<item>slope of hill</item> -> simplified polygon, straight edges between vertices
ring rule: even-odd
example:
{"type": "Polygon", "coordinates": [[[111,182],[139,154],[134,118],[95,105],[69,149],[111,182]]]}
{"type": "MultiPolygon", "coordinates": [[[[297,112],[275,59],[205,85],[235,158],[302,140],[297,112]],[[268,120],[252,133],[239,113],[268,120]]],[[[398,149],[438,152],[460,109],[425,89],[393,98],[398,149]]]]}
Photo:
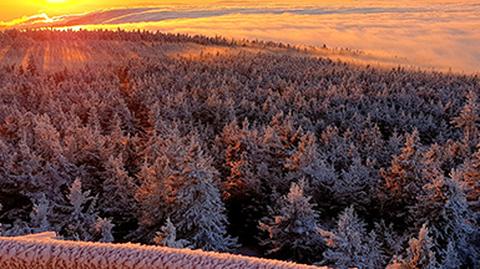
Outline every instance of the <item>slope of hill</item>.
{"type": "Polygon", "coordinates": [[[16,31],[7,31],[8,34],[1,39],[0,58],[3,64],[14,64],[26,66],[30,55],[34,55],[37,62],[37,67],[43,70],[56,71],[64,67],[72,68],[82,66],[86,64],[95,65],[112,64],[116,65],[123,64],[129,59],[140,59],[146,57],[159,60],[163,57],[197,57],[202,54],[237,54],[241,52],[257,53],[264,52],[279,54],[298,55],[314,57],[327,57],[352,63],[365,64],[388,67],[400,64],[408,66],[408,62],[398,58],[365,53],[361,51],[342,49],[319,48],[310,46],[301,46],[293,47],[279,43],[271,42],[240,40],[227,40],[221,37],[209,38],[198,36],[190,39],[187,35],[164,35],[160,38],[146,33],[131,34],[126,40],[122,40],[119,36],[111,35],[107,39],[103,39],[99,34],[90,36],[87,40],[78,35],[72,34],[70,38],[66,38],[67,34],[61,38],[55,34],[45,31],[33,32],[28,35],[34,38],[14,41],[10,36],[16,36],[16,31]]]}
{"type": "Polygon", "coordinates": [[[104,31],[55,32],[51,31],[26,32],[8,31],[0,35],[0,233],[6,236],[52,231],[72,240],[112,242],[131,242],[210,251],[240,253],[247,252],[258,256],[339,267],[382,268],[389,264],[419,268],[474,268],[479,266],[480,129],[479,76],[354,65],[317,56],[316,51],[275,43],[236,41],[205,37],[142,32],[104,31]]]}

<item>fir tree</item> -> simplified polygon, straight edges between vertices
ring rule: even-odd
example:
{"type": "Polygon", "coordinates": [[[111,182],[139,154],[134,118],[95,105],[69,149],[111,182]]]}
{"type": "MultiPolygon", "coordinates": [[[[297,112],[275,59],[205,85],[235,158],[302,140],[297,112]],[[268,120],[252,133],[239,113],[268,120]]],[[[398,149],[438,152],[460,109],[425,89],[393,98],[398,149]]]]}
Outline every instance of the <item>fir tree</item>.
{"type": "Polygon", "coordinates": [[[271,209],[271,215],[263,219],[259,225],[260,230],[267,234],[267,238],[261,240],[261,244],[268,248],[267,254],[284,254],[289,253],[291,257],[299,261],[311,261],[320,253],[323,246],[323,242],[317,231],[319,228],[319,214],[314,210],[315,204],[311,203],[311,197],[304,195],[305,184],[304,180],[297,183],[292,183],[288,194],[280,198],[275,207],[271,209]]]}
{"type": "Polygon", "coordinates": [[[479,134],[480,114],[480,107],[478,101],[478,96],[473,90],[468,92],[467,97],[466,103],[461,111],[457,117],[453,118],[452,122],[457,128],[461,128],[463,132],[464,138],[464,144],[475,147],[479,142],[479,134]]]}
{"type": "Polygon", "coordinates": [[[105,243],[109,243],[114,241],[114,238],[112,234],[112,230],[114,227],[110,220],[103,218],[98,218],[94,224],[94,228],[95,232],[100,239],[97,241],[105,243]]]}
{"type": "Polygon", "coordinates": [[[43,193],[41,196],[33,206],[33,209],[30,215],[32,229],[34,233],[38,233],[42,232],[51,231],[52,227],[49,220],[51,216],[52,212],[52,207],[49,201],[43,193]]]}
{"type": "Polygon", "coordinates": [[[384,258],[381,246],[376,235],[373,231],[369,234],[367,232],[365,223],[359,219],[353,208],[349,207],[340,215],[336,229],[332,232],[325,231],[321,230],[321,234],[326,240],[328,248],[324,253],[325,263],[334,264],[337,268],[344,269],[353,267],[360,268],[383,268],[384,258]]]}
{"type": "Polygon", "coordinates": [[[226,217],[225,210],[218,187],[216,185],[218,173],[212,166],[212,160],[203,151],[196,138],[192,138],[186,155],[183,161],[179,166],[179,170],[169,179],[169,185],[172,191],[173,199],[174,217],[175,223],[182,235],[193,244],[195,248],[200,248],[205,250],[228,251],[233,249],[236,245],[236,239],[230,237],[227,233],[227,229],[228,221],[226,217]]]}
{"type": "MultiPolygon", "coordinates": [[[[479,248],[474,246],[473,240],[478,237],[478,227],[475,226],[475,220],[472,213],[469,208],[464,193],[455,180],[445,177],[439,173],[431,179],[431,183],[426,184],[424,187],[425,194],[419,195],[417,204],[412,209],[412,215],[417,223],[421,221],[430,221],[430,232],[433,244],[432,248],[438,256],[450,248],[450,252],[455,249],[459,260],[464,265],[472,265],[476,263],[476,258],[479,254],[479,248]]],[[[448,256],[441,259],[437,259],[440,263],[445,261],[450,264],[448,256]]],[[[451,176],[457,177],[455,171],[451,176]]]]}
{"type": "Polygon", "coordinates": [[[105,179],[103,183],[103,194],[99,202],[99,205],[105,215],[123,222],[128,222],[133,216],[133,214],[136,210],[136,204],[134,199],[134,195],[136,191],[136,187],[131,177],[130,177],[125,169],[122,155],[115,158],[111,156],[106,163],[104,175],[105,179]]]}
{"type": "Polygon", "coordinates": [[[467,194],[467,198],[469,202],[471,207],[478,213],[480,212],[480,144],[479,144],[476,151],[471,158],[466,159],[463,166],[463,177],[461,178],[461,182],[464,186],[467,194]]]}
{"type": "Polygon", "coordinates": [[[420,193],[425,182],[422,176],[421,155],[419,141],[419,134],[416,130],[406,138],[406,142],[399,155],[395,156],[392,161],[390,168],[387,170],[382,169],[380,172],[382,177],[384,180],[384,206],[386,213],[390,215],[394,218],[404,218],[405,214],[403,208],[415,205],[417,193],[420,193]]]}
{"type": "Polygon", "coordinates": [[[404,248],[404,244],[407,239],[405,236],[399,234],[397,230],[395,230],[393,224],[386,225],[385,221],[381,220],[380,222],[374,224],[375,231],[378,235],[378,238],[381,243],[383,252],[386,257],[394,257],[400,255],[404,248]]]}
{"type": "Polygon", "coordinates": [[[367,122],[368,127],[363,130],[360,135],[359,140],[360,143],[358,144],[360,153],[361,153],[363,159],[369,159],[373,160],[382,164],[387,164],[388,156],[389,158],[388,152],[381,151],[377,150],[380,148],[384,148],[385,142],[383,139],[383,136],[379,127],[377,124],[372,123],[370,117],[368,117],[367,122]]]}
{"type": "Polygon", "coordinates": [[[449,241],[447,245],[447,247],[441,254],[442,259],[441,268],[444,269],[454,269],[461,268],[462,266],[462,262],[459,256],[457,249],[455,245],[456,244],[451,241],[449,241]]]}
{"type": "MultiPolygon", "coordinates": [[[[447,186],[445,195],[447,199],[444,205],[444,209],[440,215],[439,223],[432,221],[432,228],[435,228],[437,244],[436,245],[448,250],[448,247],[455,248],[459,259],[464,266],[476,267],[480,266],[480,262],[478,258],[480,255],[480,247],[477,240],[480,239],[480,230],[478,222],[468,205],[465,194],[455,179],[456,177],[454,173],[451,179],[447,178],[446,184],[447,186]],[[450,241],[446,247],[444,241],[450,241]]],[[[449,257],[444,257],[443,262],[448,261],[449,257]]]]}
{"type": "Polygon", "coordinates": [[[176,228],[169,218],[167,218],[167,219],[164,226],[162,226],[159,232],[157,232],[155,237],[153,240],[155,244],[162,246],[174,248],[188,248],[190,244],[187,240],[181,239],[177,239],[177,235],[176,228]]]}
{"type": "Polygon", "coordinates": [[[441,169],[439,159],[432,155],[430,150],[423,158],[422,162],[423,166],[422,174],[422,178],[425,184],[421,189],[417,191],[416,203],[410,206],[410,214],[411,222],[414,223],[414,229],[418,230],[425,223],[431,220],[430,216],[439,216],[445,203],[446,196],[446,178],[441,169]]]}
{"type": "Polygon", "coordinates": [[[337,198],[337,203],[344,205],[352,204],[360,208],[366,208],[371,203],[371,199],[375,196],[375,191],[381,181],[376,176],[368,167],[363,164],[361,158],[354,158],[348,170],[343,170],[340,177],[335,181],[333,189],[336,200],[337,198]]]}
{"type": "Polygon", "coordinates": [[[144,163],[141,167],[139,172],[136,176],[141,185],[138,189],[135,195],[135,198],[139,208],[138,221],[141,228],[150,229],[153,227],[161,225],[160,221],[163,219],[167,211],[167,195],[165,182],[172,172],[168,165],[168,161],[163,157],[159,157],[154,166],[150,166],[148,163],[144,163]]]}
{"type": "Polygon", "coordinates": [[[440,267],[436,259],[436,255],[432,249],[433,245],[432,241],[429,235],[429,230],[426,225],[423,225],[418,234],[418,239],[414,238],[409,241],[409,247],[407,250],[407,256],[403,259],[394,263],[394,264],[389,266],[389,268],[422,269],[436,269],[440,267]]]}
{"type": "Polygon", "coordinates": [[[350,160],[350,156],[349,153],[351,144],[349,141],[350,131],[347,130],[345,133],[341,134],[339,129],[333,125],[326,128],[321,134],[320,143],[320,149],[325,155],[327,162],[333,164],[334,168],[338,171],[340,171],[347,168],[350,160]]]}
{"type": "Polygon", "coordinates": [[[65,237],[71,239],[88,241],[93,240],[93,231],[97,218],[97,214],[95,211],[96,197],[90,196],[90,191],[83,192],[81,180],[78,177],[72,184],[69,189],[69,193],[67,195],[67,205],[63,207],[68,213],[66,216],[62,215],[56,217],[61,221],[63,228],[63,233],[65,237]]]}
{"type": "Polygon", "coordinates": [[[298,146],[286,160],[284,165],[287,172],[284,178],[284,182],[291,182],[296,179],[304,179],[308,182],[306,191],[312,194],[315,203],[316,203],[323,208],[328,208],[332,207],[331,202],[336,193],[345,190],[341,188],[337,188],[339,183],[339,179],[335,170],[334,166],[330,164],[322,154],[320,154],[318,146],[315,137],[312,133],[308,132],[300,138],[300,142],[298,146]]]}

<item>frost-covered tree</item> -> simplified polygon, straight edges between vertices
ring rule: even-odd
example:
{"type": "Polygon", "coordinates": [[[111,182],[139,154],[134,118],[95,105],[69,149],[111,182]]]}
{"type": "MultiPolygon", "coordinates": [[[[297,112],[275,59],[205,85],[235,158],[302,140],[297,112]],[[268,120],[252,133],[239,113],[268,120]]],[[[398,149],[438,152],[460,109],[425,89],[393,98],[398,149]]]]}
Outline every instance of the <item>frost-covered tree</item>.
{"type": "Polygon", "coordinates": [[[261,143],[263,144],[262,151],[262,159],[258,160],[262,162],[262,169],[259,174],[267,180],[269,185],[277,186],[279,188],[284,189],[288,189],[289,184],[287,182],[283,182],[283,166],[282,164],[288,155],[287,156],[286,150],[281,140],[280,136],[274,128],[267,126],[263,134],[263,137],[261,143]]]}
{"type": "Polygon", "coordinates": [[[50,202],[43,193],[38,200],[34,203],[32,211],[30,215],[31,220],[30,224],[34,233],[44,232],[51,231],[52,227],[49,218],[51,218],[52,212],[52,206],[50,202]]]}
{"type": "Polygon", "coordinates": [[[298,146],[286,160],[284,165],[286,170],[285,182],[291,182],[297,179],[305,179],[308,183],[306,192],[312,193],[313,201],[321,207],[332,207],[331,202],[336,196],[337,192],[348,191],[342,188],[338,188],[339,180],[334,166],[320,153],[315,137],[312,133],[308,132],[301,137],[298,146]]]}
{"type": "Polygon", "coordinates": [[[176,228],[169,218],[168,217],[164,225],[164,226],[161,227],[159,232],[157,232],[154,239],[153,240],[155,244],[162,246],[174,248],[188,248],[190,244],[187,240],[181,239],[177,239],[177,235],[176,228]]]}
{"type": "Polygon", "coordinates": [[[388,214],[395,218],[404,218],[406,212],[401,209],[403,208],[414,205],[418,193],[420,193],[425,182],[422,176],[421,156],[419,140],[419,133],[415,130],[413,133],[407,136],[405,144],[400,154],[394,157],[388,170],[383,169],[380,171],[381,175],[384,180],[384,185],[385,189],[383,195],[386,209],[388,214]]]}
{"type": "Polygon", "coordinates": [[[418,238],[412,238],[409,242],[409,247],[405,258],[395,262],[391,265],[389,265],[389,268],[423,269],[434,269],[441,268],[437,261],[436,256],[433,250],[433,245],[431,237],[429,235],[429,230],[426,225],[423,225],[418,234],[418,238]]]}
{"type": "Polygon", "coordinates": [[[458,116],[452,119],[452,123],[458,128],[462,129],[464,137],[464,143],[470,146],[476,146],[480,142],[478,132],[479,134],[480,118],[480,107],[478,99],[478,96],[475,91],[472,90],[467,93],[467,99],[465,104],[458,116]]]}
{"type": "Polygon", "coordinates": [[[345,269],[354,267],[359,268],[383,268],[384,264],[384,255],[382,251],[382,247],[376,235],[373,231],[369,233],[367,232],[366,225],[358,216],[354,211],[353,207],[349,207],[341,214],[337,223],[337,227],[332,232],[321,230],[321,234],[325,238],[328,248],[324,253],[324,259],[323,263],[329,264],[333,264],[338,268],[345,269]]]}
{"type": "Polygon", "coordinates": [[[86,241],[93,240],[93,234],[94,226],[97,220],[97,214],[95,210],[96,201],[96,197],[90,196],[90,191],[82,191],[82,181],[78,177],[69,188],[69,192],[66,197],[67,199],[67,204],[60,209],[67,212],[56,215],[57,220],[61,222],[63,228],[62,233],[66,238],[78,240],[84,240],[86,241]]]}
{"type": "Polygon", "coordinates": [[[467,158],[464,162],[462,171],[463,176],[460,181],[461,184],[463,184],[467,194],[467,198],[470,203],[471,207],[478,213],[480,212],[480,144],[479,144],[476,151],[471,158],[467,158]]]}
{"type": "Polygon", "coordinates": [[[236,120],[234,120],[224,127],[220,135],[216,139],[214,146],[216,146],[212,153],[220,162],[214,162],[215,167],[219,170],[222,183],[220,187],[226,205],[230,210],[228,215],[231,223],[231,229],[237,235],[246,241],[253,241],[257,231],[258,220],[265,215],[266,209],[270,198],[267,194],[272,186],[267,183],[265,176],[269,172],[262,169],[266,167],[262,159],[260,137],[260,133],[245,119],[240,126],[236,120]]]}
{"type": "MultiPolygon", "coordinates": [[[[455,180],[457,171],[452,173],[453,179],[445,177],[439,173],[431,179],[431,183],[426,184],[424,187],[425,194],[419,195],[417,204],[412,209],[412,215],[417,223],[421,221],[430,221],[430,232],[433,244],[432,247],[438,255],[445,252],[450,248],[449,252],[455,249],[458,260],[465,266],[472,266],[477,263],[479,252],[478,246],[475,246],[474,239],[478,238],[479,230],[472,212],[469,208],[463,191],[455,180]]],[[[449,263],[450,257],[444,257],[441,259],[437,259],[439,263],[445,262],[449,263]]]]}
{"type": "Polygon", "coordinates": [[[416,192],[416,203],[410,206],[410,212],[411,223],[414,223],[414,229],[419,230],[422,225],[430,220],[432,216],[439,216],[443,209],[443,206],[447,198],[446,196],[447,180],[441,168],[441,164],[437,152],[429,149],[424,155],[422,161],[423,168],[422,171],[422,181],[425,182],[421,189],[416,192]]]}
{"type": "Polygon", "coordinates": [[[404,244],[408,239],[403,235],[399,234],[397,230],[396,230],[391,222],[388,226],[383,219],[379,222],[374,224],[375,231],[378,236],[378,241],[381,242],[383,253],[390,259],[401,254],[404,249],[404,244]]]}
{"type": "Polygon", "coordinates": [[[383,246],[378,237],[376,231],[372,230],[368,234],[365,239],[365,244],[364,246],[366,250],[365,256],[366,255],[364,263],[366,268],[384,268],[385,264],[386,256],[383,250],[383,246]]]}
{"type": "MultiPolygon", "coordinates": [[[[438,222],[432,221],[432,228],[435,228],[437,247],[440,246],[448,252],[448,248],[455,249],[459,260],[461,261],[462,265],[476,267],[480,266],[480,262],[478,258],[480,255],[480,245],[477,243],[480,238],[480,229],[478,221],[468,205],[465,195],[456,178],[456,174],[452,174],[452,179],[447,179],[447,189],[445,194],[447,198],[443,211],[438,222]],[[445,240],[450,242],[445,247],[445,240]]],[[[450,257],[444,255],[442,262],[445,263],[450,260],[450,257]]]]}
{"type": "Polygon", "coordinates": [[[236,235],[242,236],[246,240],[250,240],[256,232],[258,222],[265,213],[270,197],[266,195],[268,187],[259,177],[257,171],[255,161],[251,160],[252,156],[246,152],[243,152],[238,160],[229,162],[230,172],[226,182],[223,185],[223,197],[225,197],[225,203],[231,210],[228,215],[236,235]]]}
{"type": "Polygon", "coordinates": [[[341,172],[341,176],[334,182],[333,190],[335,198],[340,205],[347,205],[349,204],[364,208],[368,206],[376,195],[376,190],[379,186],[380,180],[377,176],[370,168],[363,164],[361,158],[354,158],[349,168],[341,172]]]}
{"type": "Polygon", "coordinates": [[[316,143],[316,139],[313,133],[307,133],[300,138],[299,145],[287,159],[285,163],[285,168],[289,171],[289,175],[287,175],[287,179],[292,180],[298,178],[302,178],[307,177],[308,179],[313,178],[317,176],[316,171],[318,164],[318,160],[320,159],[320,155],[318,151],[318,147],[316,143]]]}
{"type": "Polygon", "coordinates": [[[320,150],[325,154],[326,160],[330,163],[334,165],[335,169],[340,171],[347,168],[350,160],[351,155],[349,153],[351,145],[350,136],[351,133],[349,129],[343,133],[334,125],[330,125],[321,133],[320,138],[320,150]]]}
{"type": "Polygon", "coordinates": [[[137,219],[141,228],[150,230],[153,227],[161,225],[161,221],[164,217],[167,211],[167,195],[165,183],[166,179],[172,174],[171,170],[168,166],[166,158],[159,157],[154,165],[150,166],[147,162],[143,164],[136,176],[141,185],[138,189],[135,195],[135,198],[138,204],[139,210],[137,219]]]}
{"type": "Polygon", "coordinates": [[[307,181],[312,183],[315,187],[324,188],[329,188],[336,182],[336,175],[333,167],[328,165],[328,164],[324,157],[320,154],[316,139],[313,133],[308,132],[301,137],[298,146],[288,158],[285,163],[285,167],[287,170],[287,180],[292,180],[298,178],[305,178],[307,181]]]}
{"type": "Polygon", "coordinates": [[[456,248],[455,243],[449,241],[447,245],[447,248],[440,253],[440,254],[442,258],[441,268],[444,269],[450,269],[461,268],[463,263],[459,257],[459,254],[456,248]]]}
{"type": "Polygon", "coordinates": [[[362,130],[360,134],[358,139],[360,143],[357,144],[362,158],[365,159],[370,159],[381,164],[387,164],[389,160],[389,152],[381,151],[377,149],[385,147],[385,142],[382,134],[378,124],[372,123],[369,117],[365,120],[367,126],[362,130]]]}
{"type": "Polygon", "coordinates": [[[386,143],[386,149],[388,153],[389,157],[388,158],[390,159],[399,154],[400,154],[402,147],[405,143],[405,138],[396,131],[394,131],[386,143]]]}
{"type": "Polygon", "coordinates": [[[130,177],[125,169],[122,156],[114,157],[112,156],[107,160],[104,174],[103,189],[103,193],[99,201],[99,206],[104,215],[123,222],[128,222],[133,216],[136,209],[136,203],[134,196],[137,188],[132,178],[130,177]]]}
{"type": "Polygon", "coordinates": [[[191,242],[195,248],[200,248],[206,250],[228,251],[233,249],[236,245],[236,239],[229,236],[227,232],[227,228],[228,222],[225,211],[225,207],[221,199],[220,191],[217,186],[217,179],[218,173],[212,166],[212,161],[210,157],[203,152],[201,146],[195,138],[192,138],[186,154],[182,162],[178,164],[178,169],[168,180],[167,184],[172,191],[173,204],[172,208],[175,210],[173,216],[174,221],[183,238],[191,242]]]}
{"type": "Polygon", "coordinates": [[[38,69],[37,63],[36,62],[36,58],[32,55],[34,54],[30,54],[27,60],[26,70],[31,74],[34,75],[36,75],[39,70],[38,69]]]}
{"type": "Polygon", "coordinates": [[[259,229],[267,235],[261,240],[261,244],[266,247],[268,254],[284,255],[287,253],[296,260],[303,261],[312,261],[320,254],[324,245],[321,237],[318,233],[319,225],[319,215],[314,208],[316,205],[311,202],[311,198],[304,193],[305,189],[305,180],[298,183],[292,183],[289,193],[281,197],[277,202],[277,204],[270,209],[270,216],[263,219],[259,224],[259,229]]]}
{"type": "Polygon", "coordinates": [[[112,230],[114,227],[110,220],[103,218],[98,218],[95,223],[94,226],[94,230],[96,234],[100,239],[99,240],[100,242],[109,243],[114,241],[114,238],[112,234],[112,230]]]}

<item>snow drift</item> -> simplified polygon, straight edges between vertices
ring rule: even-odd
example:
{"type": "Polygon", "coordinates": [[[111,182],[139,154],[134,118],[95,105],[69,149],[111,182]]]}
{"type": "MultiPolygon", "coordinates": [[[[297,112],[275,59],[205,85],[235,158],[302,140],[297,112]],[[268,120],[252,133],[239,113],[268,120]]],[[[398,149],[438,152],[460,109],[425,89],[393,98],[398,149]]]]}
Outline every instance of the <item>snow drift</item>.
{"type": "Polygon", "coordinates": [[[108,268],[131,269],[166,268],[220,268],[224,269],[231,268],[277,268],[281,269],[298,268],[312,269],[316,267],[278,261],[247,257],[237,255],[208,252],[184,249],[174,249],[133,244],[109,244],[56,240],[56,234],[52,232],[18,237],[0,237],[0,268],[5,269],[28,268],[44,269],[49,268],[68,269],[93,268],[99,269],[108,268]]]}

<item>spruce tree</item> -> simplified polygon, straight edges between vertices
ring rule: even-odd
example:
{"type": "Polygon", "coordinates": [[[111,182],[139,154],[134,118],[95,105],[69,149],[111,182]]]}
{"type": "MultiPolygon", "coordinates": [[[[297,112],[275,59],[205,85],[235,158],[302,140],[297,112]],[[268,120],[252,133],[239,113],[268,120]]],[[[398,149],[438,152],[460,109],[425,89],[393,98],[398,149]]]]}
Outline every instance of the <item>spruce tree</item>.
{"type": "Polygon", "coordinates": [[[43,193],[40,198],[34,203],[32,211],[30,215],[31,222],[30,225],[34,233],[38,233],[42,232],[51,231],[52,227],[49,218],[51,218],[52,212],[52,206],[50,202],[43,193]]]}
{"type": "Polygon", "coordinates": [[[383,219],[379,222],[374,224],[375,230],[378,236],[378,238],[381,243],[383,252],[386,257],[392,257],[400,255],[404,248],[404,244],[408,238],[403,235],[399,234],[400,233],[396,230],[391,222],[388,226],[383,219]]]}
{"type": "Polygon", "coordinates": [[[478,101],[478,97],[474,90],[468,92],[466,98],[466,102],[464,106],[457,117],[453,118],[452,122],[457,128],[461,128],[463,132],[464,143],[470,147],[475,147],[479,142],[480,111],[480,106],[478,101]]]}
{"type": "Polygon", "coordinates": [[[322,154],[320,154],[316,139],[313,133],[308,132],[301,137],[298,146],[286,161],[285,163],[285,167],[287,171],[286,179],[289,181],[300,178],[305,178],[307,181],[312,183],[314,188],[328,188],[332,186],[336,180],[336,175],[333,167],[329,165],[322,154]]]}
{"type": "Polygon", "coordinates": [[[366,224],[361,220],[355,212],[353,207],[349,207],[340,215],[337,226],[333,232],[321,230],[320,232],[327,242],[328,249],[324,253],[324,263],[329,264],[334,264],[336,268],[345,269],[355,267],[360,269],[365,268],[383,268],[385,258],[375,232],[367,233],[366,224]]]}
{"type": "Polygon", "coordinates": [[[361,159],[357,157],[352,160],[352,163],[348,169],[341,172],[341,176],[336,180],[333,189],[336,200],[340,205],[354,205],[358,208],[366,209],[372,201],[376,194],[376,190],[380,182],[380,180],[370,168],[363,164],[361,159]]]}
{"type": "Polygon", "coordinates": [[[395,219],[405,219],[406,215],[405,207],[409,207],[414,205],[416,201],[416,197],[422,190],[422,188],[425,183],[422,173],[421,159],[422,157],[420,150],[419,133],[415,130],[413,133],[407,136],[405,144],[400,154],[394,157],[388,170],[382,169],[380,173],[384,181],[383,184],[384,189],[382,194],[385,213],[395,219]]]}
{"type": "Polygon", "coordinates": [[[190,244],[187,240],[181,239],[177,239],[177,233],[176,228],[169,218],[167,218],[167,219],[164,226],[162,226],[159,232],[157,232],[155,237],[153,240],[155,244],[162,246],[174,248],[188,248],[190,244]]]}
{"type": "Polygon", "coordinates": [[[161,222],[168,210],[167,195],[169,194],[165,184],[167,178],[171,175],[172,171],[168,165],[168,160],[164,157],[160,157],[156,160],[155,165],[150,165],[146,163],[143,164],[136,176],[137,180],[141,182],[141,186],[136,190],[135,199],[138,205],[139,210],[137,219],[141,229],[148,230],[152,229],[152,227],[157,227],[161,226],[161,222]]]}
{"type": "Polygon", "coordinates": [[[478,144],[477,149],[473,156],[465,160],[463,167],[463,177],[461,178],[461,182],[464,186],[467,194],[467,198],[470,204],[471,208],[480,214],[480,144],[478,144]]]}
{"type": "Polygon", "coordinates": [[[305,195],[305,182],[301,181],[298,183],[292,183],[289,193],[281,197],[273,208],[270,209],[270,216],[263,219],[259,225],[259,229],[266,234],[266,238],[261,240],[261,244],[267,247],[267,254],[285,255],[287,253],[297,261],[310,262],[321,252],[323,245],[322,238],[318,235],[319,223],[319,215],[314,208],[316,206],[310,201],[311,197],[305,195]]]}
{"type": "Polygon", "coordinates": [[[228,221],[226,216],[225,207],[221,199],[221,195],[217,185],[218,171],[213,168],[211,158],[204,153],[196,137],[193,137],[182,162],[178,164],[178,169],[169,180],[167,184],[172,191],[173,205],[174,213],[173,218],[176,225],[183,237],[191,242],[195,248],[200,248],[204,250],[229,251],[233,249],[236,245],[236,239],[229,236],[227,232],[228,221]]]}
{"type": "Polygon", "coordinates": [[[134,199],[134,195],[136,191],[136,186],[132,178],[130,177],[125,169],[122,155],[115,158],[111,156],[106,163],[105,171],[103,175],[105,179],[102,186],[103,192],[99,202],[99,206],[104,214],[102,214],[121,222],[128,222],[132,218],[134,213],[136,210],[136,202],[134,199]]]}
{"type": "Polygon", "coordinates": [[[69,239],[89,241],[94,239],[93,235],[94,228],[97,218],[97,214],[95,210],[96,201],[96,197],[90,196],[90,191],[82,191],[82,182],[78,177],[69,188],[69,192],[67,195],[67,204],[60,209],[67,211],[56,216],[57,219],[63,228],[62,235],[69,239]]]}
{"type": "Polygon", "coordinates": [[[476,258],[480,252],[474,241],[479,236],[479,230],[474,215],[468,206],[464,193],[456,180],[458,173],[454,171],[451,178],[443,176],[441,172],[437,172],[435,176],[431,178],[431,182],[424,186],[424,194],[419,194],[417,204],[411,208],[411,215],[417,224],[422,221],[428,221],[430,224],[430,233],[433,243],[432,248],[438,256],[437,259],[439,263],[451,263],[450,257],[445,256],[440,259],[440,254],[448,252],[456,251],[457,258],[463,266],[472,266],[478,262],[476,258]]]}
{"type": "Polygon", "coordinates": [[[405,258],[395,262],[388,268],[422,269],[436,269],[441,268],[437,261],[436,256],[433,250],[433,245],[431,237],[429,235],[429,230],[426,225],[423,225],[418,234],[418,238],[412,238],[409,242],[409,247],[407,250],[407,254],[405,258]]]}
{"type": "MultiPolygon", "coordinates": [[[[441,242],[450,241],[450,248],[455,248],[457,252],[458,258],[464,266],[476,267],[480,266],[480,245],[477,243],[480,238],[480,227],[478,221],[468,205],[465,194],[459,184],[455,179],[455,175],[452,175],[452,179],[448,178],[446,183],[447,189],[446,195],[447,199],[439,222],[432,222],[432,228],[435,228],[436,240],[440,240],[437,245],[442,246],[443,250],[448,249],[449,246],[441,242]]],[[[443,263],[449,258],[444,257],[443,263]]]]}
{"type": "Polygon", "coordinates": [[[114,241],[114,238],[112,234],[112,229],[113,229],[115,225],[113,225],[109,219],[103,218],[98,218],[95,223],[94,226],[94,230],[96,235],[99,239],[97,240],[100,242],[106,243],[110,243],[114,241]]]}

